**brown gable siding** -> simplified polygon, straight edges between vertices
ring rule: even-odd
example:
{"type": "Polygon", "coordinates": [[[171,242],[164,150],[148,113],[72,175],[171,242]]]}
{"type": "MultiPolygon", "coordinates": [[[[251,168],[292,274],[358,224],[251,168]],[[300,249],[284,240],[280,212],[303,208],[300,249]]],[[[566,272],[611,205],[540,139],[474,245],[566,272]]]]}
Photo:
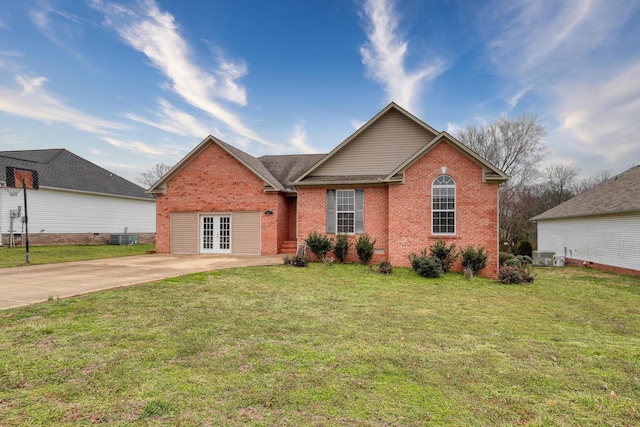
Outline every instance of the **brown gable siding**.
{"type": "Polygon", "coordinates": [[[395,109],[391,109],[363,132],[337,152],[329,159],[312,172],[311,176],[370,175],[376,175],[387,174],[417,151],[429,141],[435,137],[435,135],[419,125],[414,121],[395,109]]]}

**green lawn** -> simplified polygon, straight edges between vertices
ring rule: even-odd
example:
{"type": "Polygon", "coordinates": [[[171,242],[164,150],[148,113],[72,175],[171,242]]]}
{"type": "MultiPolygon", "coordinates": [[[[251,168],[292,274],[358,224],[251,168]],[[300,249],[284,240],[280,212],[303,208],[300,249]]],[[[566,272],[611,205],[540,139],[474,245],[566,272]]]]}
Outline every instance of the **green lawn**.
{"type": "MultiPolygon", "coordinates": [[[[136,255],[144,255],[146,250],[154,250],[154,245],[146,244],[139,244],[137,245],[67,245],[45,246],[30,246],[30,264],[32,265],[91,260],[136,255]]],[[[13,267],[26,265],[26,251],[24,247],[9,248],[7,247],[0,247],[0,268],[5,267],[13,267]]]]}
{"type": "Polygon", "coordinates": [[[378,275],[361,265],[310,265],[307,269],[283,266],[236,269],[194,275],[0,312],[0,426],[114,425],[414,426],[425,425],[640,426],[640,279],[575,268],[538,269],[535,283],[527,285],[503,285],[480,277],[469,281],[454,273],[439,279],[423,279],[408,269],[395,269],[391,276],[378,275]]]}

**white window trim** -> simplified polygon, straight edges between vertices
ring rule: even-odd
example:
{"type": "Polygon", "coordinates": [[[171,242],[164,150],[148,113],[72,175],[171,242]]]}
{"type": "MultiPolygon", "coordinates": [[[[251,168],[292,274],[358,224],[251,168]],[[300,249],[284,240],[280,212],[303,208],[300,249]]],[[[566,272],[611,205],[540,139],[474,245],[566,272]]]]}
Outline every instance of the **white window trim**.
{"type": "Polygon", "coordinates": [[[452,236],[456,235],[457,231],[457,185],[455,179],[449,175],[442,174],[439,175],[433,180],[431,188],[431,225],[431,235],[452,236]],[[441,188],[454,188],[454,210],[446,209],[434,209],[434,195],[436,187],[441,188]],[[434,232],[434,212],[453,212],[454,217],[453,232],[434,232]],[[452,185],[436,185],[436,181],[442,177],[446,177],[450,179],[453,183],[452,185]]]}
{"type": "Polygon", "coordinates": [[[356,189],[336,189],[336,195],[335,199],[336,207],[335,205],[336,225],[336,234],[341,234],[354,235],[356,227],[356,189]],[[352,226],[352,230],[347,232],[342,232],[339,230],[340,226],[339,219],[339,213],[351,213],[353,216],[352,226]],[[340,196],[338,195],[342,192],[349,192],[353,201],[353,209],[349,211],[345,210],[338,210],[340,196]]]}

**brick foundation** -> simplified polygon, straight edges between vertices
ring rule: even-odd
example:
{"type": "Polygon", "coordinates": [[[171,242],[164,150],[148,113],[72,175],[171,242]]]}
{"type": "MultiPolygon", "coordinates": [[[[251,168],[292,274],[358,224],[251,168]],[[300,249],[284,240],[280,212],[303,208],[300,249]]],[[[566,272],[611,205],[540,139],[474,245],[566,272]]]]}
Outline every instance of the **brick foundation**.
{"type": "MultiPolygon", "coordinates": [[[[30,246],[35,245],[99,245],[108,244],[112,233],[29,233],[29,242],[30,246]]],[[[140,243],[151,244],[155,244],[155,233],[139,233],[131,232],[130,235],[137,235],[140,243]]],[[[15,234],[14,241],[16,246],[23,246],[23,234],[15,234]]],[[[2,245],[8,247],[10,238],[9,234],[2,234],[2,245]]]]}
{"type": "Polygon", "coordinates": [[[598,270],[620,274],[629,275],[640,276],[640,270],[629,269],[629,268],[618,267],[581,260],[578,259],[566,258],[565,263],[568,266],[579,266],[587,268],[592,268],[598,270]]]}

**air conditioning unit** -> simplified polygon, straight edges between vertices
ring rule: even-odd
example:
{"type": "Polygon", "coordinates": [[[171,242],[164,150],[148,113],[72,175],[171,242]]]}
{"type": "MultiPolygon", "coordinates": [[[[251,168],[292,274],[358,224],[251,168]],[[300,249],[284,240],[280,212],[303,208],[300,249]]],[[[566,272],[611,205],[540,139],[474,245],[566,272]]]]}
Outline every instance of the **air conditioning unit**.
{"type": "Polygon", "coordinates": [[[138,244],[138,235],[130,234],[111,234],[109,242],[110,245],[129,245],[138,244]]]}
{"type": "Polygon", "coordinates": [[[557,267],[564,267],[565,265],[565,256],[555,255],[553,257],[553,265],[557,267]]]}
{"type": "Polygon", "coordinates": [[[537,251],[533,251],[533,257],[534,265],[543,266],[552,266],[554,261],[555,252],[537,251]]]}

